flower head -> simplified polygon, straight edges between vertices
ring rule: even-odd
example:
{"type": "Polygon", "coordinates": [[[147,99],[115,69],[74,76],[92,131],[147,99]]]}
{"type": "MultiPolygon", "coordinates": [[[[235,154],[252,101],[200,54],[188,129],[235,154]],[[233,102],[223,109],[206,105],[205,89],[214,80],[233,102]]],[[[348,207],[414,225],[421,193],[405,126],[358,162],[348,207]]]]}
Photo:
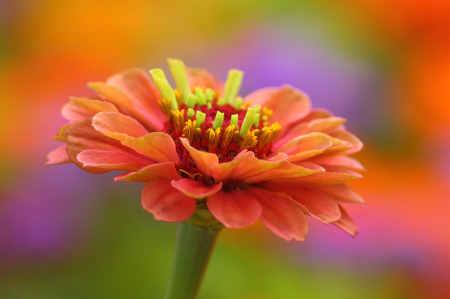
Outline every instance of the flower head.
{"type": "Polygon", "coordinates": [[[238,95],[244,73],[231,69],[225,83],[202,69],[186,69],[182,61],[169,58],[169,65],[176,84],[176,90],[171,87],[161,69],[150,70],[151,78],[142,70],[130,69],[111,77],[104,83],[90,83],[89,87],[96,92],[97,96],[74,98],[62,108],[62,115],[71,122],[61,128],[53,139],[67,143],[47,156],[47,165],[72,162],[85,171],[96,174],[117,170],[126,172],[114,178],[118,181],[130,181],[147,182],[142,192],[142,207],[154,215],[155,219],[170,222],[190,221],[201,224],[240,228],[250,225],[259,219],[274,233],[285,240],[304,241],[308,228],[306,214],[326,224],[332,223],[353,236],[357,233],[357,227],[338,201],[362,203],[364,199],[343,183],[363,177],[357,172],[364,169],[361,163],[347,156],[362,149],[362,143],[342,126],[346,120],[323,110],[312,110],[309,98],[299,90],[287,85],[277,88],[265,88],[254,92],[243,99],[238,95]]]}

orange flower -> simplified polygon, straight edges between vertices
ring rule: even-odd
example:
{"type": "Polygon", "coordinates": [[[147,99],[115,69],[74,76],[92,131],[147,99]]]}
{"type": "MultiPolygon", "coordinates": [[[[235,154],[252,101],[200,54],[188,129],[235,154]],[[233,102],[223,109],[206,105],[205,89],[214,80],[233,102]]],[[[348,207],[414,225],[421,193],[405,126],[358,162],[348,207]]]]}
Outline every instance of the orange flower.
{"type": "Polygon", "coordinates": [[[358,172],[364,168],[359,162],[347,156],[360,150],[363,144],[343,127],[345,120],[322,110],[312,110],[309,98],[299,90],[287,85],[279,88],[266,88],[253,92],[244,99],[237,97],[243,74],[236,70],[231,70],[225,84],[206,71],[199,69],[185,69],[182,61],[168,59],[177,87],[176,91],[171,88],[161,70],[150,70],[155,85],[145,71],[130,69],[111,77],[104,83],[90,83],[89,87],[99,96],[73,99],[62,108],[62,115],[71,122],[62,127],[53,139],[67,143],[47,156],[47,165],[72,162],[86,172],[98,174],[116,170],[127,171],[116,177],[115,181],[132,181],[147,182],[142,192],[142,207],[154,215],[155,219],[170,222],[186,221],[218,224],[230,228],[246,227],[259,219],[274,233],[285,240],[304,241],[308,228],[306,214],[326,224],[332,223],[353,236],[358,233],[356,225],[337,201],[363,203],[363,199],[343,183],[362,177],[358,172]]]}

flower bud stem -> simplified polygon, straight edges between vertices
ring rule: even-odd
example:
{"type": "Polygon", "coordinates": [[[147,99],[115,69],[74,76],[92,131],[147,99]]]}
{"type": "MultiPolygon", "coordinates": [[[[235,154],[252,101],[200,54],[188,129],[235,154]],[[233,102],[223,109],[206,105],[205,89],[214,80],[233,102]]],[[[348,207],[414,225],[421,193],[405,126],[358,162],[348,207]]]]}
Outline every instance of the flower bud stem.
{"type": "Polygon", "coordinates": [[[200,226],[190,223],[182,222],[177,224],[177,232],[175,253],[174,262],[171,275],[165,297],[165,299],[193,299],[197,298],[204,275],[211,256],[214,245],[220,230],[209,226],[200,226]]]}

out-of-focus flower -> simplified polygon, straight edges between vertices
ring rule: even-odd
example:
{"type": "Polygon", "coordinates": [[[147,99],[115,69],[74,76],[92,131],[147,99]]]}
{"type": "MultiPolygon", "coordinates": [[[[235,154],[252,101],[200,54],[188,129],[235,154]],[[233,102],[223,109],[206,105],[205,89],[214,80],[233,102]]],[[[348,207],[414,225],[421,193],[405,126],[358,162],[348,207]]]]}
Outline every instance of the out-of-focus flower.
{"type": "Polygon", "coordinates": [[[154,215],[155,219],[170,222],[190,221],[196,223],[224,226],[230,228],[242,228],[260,219],[270,230],[283,239],[303,241],[308,231],[306,214],[326,224],[332,223],[353,236],[358,233],[356,225],[337,201],[363,203],[363,199],[343,183],[363,177],[357,172],[364,169],[359,162],[347,156],[360,150],[363,144],[343,126],[345,120],[323,110],[312,110],[309,98],[299,90],[287,85],[279,88],[265,88],[254,92],[243,99],[237,96],[244,73],[231,69],[225,84],[203,69],[186,69],[180,60],[168,59],[177,87],[173,91],[161,69],[150,70],[155,85],[146,73],[139,69],[130,69],[109,78],[106,83],[92,83],[88,86],[99,95],[85,98],[74,98],[62,108],[62,115],[69,121],[53,139],[67,143],[47,156],[47,165],[72,162],[85,171],[95,174],[118,170],[127,172],[116,177],[115,181],[138,181],[147,183],[142,192],[142,207],[154,215]]]}

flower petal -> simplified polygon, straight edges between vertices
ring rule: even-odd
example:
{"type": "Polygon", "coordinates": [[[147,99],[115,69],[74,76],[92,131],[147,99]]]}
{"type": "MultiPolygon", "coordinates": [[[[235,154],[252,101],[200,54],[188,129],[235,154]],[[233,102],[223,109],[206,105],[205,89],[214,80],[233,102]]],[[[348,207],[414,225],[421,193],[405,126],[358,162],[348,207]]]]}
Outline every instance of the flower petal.
{"type": "Polygon", "coordinates": [[[271,123],[278,122],[282,126],[288,126],[298,121],[307,115],[310,111],[311,107],[311,103],[307,95],[300,91],[288,85],[285,85],[279,88],[263,88],[252,93],[245,98],[245,101],[250,101],[254,105],[264,106],[273,110],[273,114],[270,120],[271,123]]]}
{"type": "Polygon", "coordinates": [[[47,155],[46,160],[45,166],[54,165],[60,164],[71,163],[72,161],[67,154],[67,145],[64,145],[52,151],[47,155]]]}
{"type": "Polygon", "coordinates": [[[296,163],[291,163],[286,161],[280,165],[276,167],[260,173],[254,176],[249,177],[244,179],[244,182],[248,184],[255,183],[272,179],[291,178],[301,176],[306,176],[315,173],[325,171],[318,166],[311,169],[307,168],[313,163],[302,164],[302,162],[296,163]]]}
{"type": "Polygon", "coordinates": [[[216,164],[211,165],[209,171],[211,172],[212,176],[215,180],[216,181],[225,181],[229,178],[232,173],[241,162],[247,152],[247,150],[243,150],[245,151],[240,152],[232,161],[216,164]]]}
{"type": "Polygon", "coordinates": [[[76,158],[82,163],[85,168],[87,166],[92,167],[96,167],[104,169],[115,170],[122,170],[126,171],[137,170],[148,165],[153,163],[152,161],[143,159],[134,155],[122,152],[103,150],[98,150],[93,149],[89,150],[85,150],[79,153],[76,158]]]}
{"type": "Polygon", "coordinates": [[[63,126],[58,130],[57,135],[52,137],[51,139],[57,141],[59,141],[67,143],[67,137],[66,129],[72,124],[70,123],[67,124],[63,126]]]}
{"type": "Polygon", "coordinates": [[[117,112],[118,110],[113,104],[103,101],[84,98],[71,98],[70,102],[63,106],[61,113],[64,118],[70,121],[78,121],[93,116],[97,113],[102,112],[117,112]]]}
{"type": "Polygon", "coordinates": [[[81,121],[76,122],[70,125],[66,130],[68,137],[67,153],[71,160],[80,168],[90,173],[104,173],[111,170],[102,169],[95,167],[83,167],[82,163],[76,159],[77,155],[84,150],[93,149],[102,150],[115,151],[133,154],[134,152],[121,144],[121,143],[102,134],[93,128],[91,124],[93,119],[88,118],[81,121]]]}
{"type": "Polygon", "coordinates": [[[118,87],[128,95],[132,107],[141,114],[159,129],[162,129],[164,122],[165,124],[166,119],[159,106],[157,100],[161,98],[161,96],[157,88],[150,80],[148,72],[137,68],[131,68],[117,74],[109,78],[106,82],[107,84],[118,87]]]}
{"type": "Polygon", "coordinates": [[[172,187],[170,180],[159,178],[146,183],[142,191],[142,205],[144,210],[153,214],[155,220],[158,220],[168,222],[180,222],[188,219],[194,214],[196,207],[196,200],[183,194],[176,189],[172,187]]]}
{"type": "Polygon", "coordinates": [[[115,177],[114,180],[117,181],[125,181],[129,182],[133,181],[140,182],[148,182],[155,179],[159,178],[163,178],[171,180],[178,180],[182,178],[178,173],[175,167],[175,162],[164,162],[150,165],[136,171],[132,172],[128,172],[115,177]]]}
{"type": "Polygon", "coordinates": [[[341,205],[339,205],[339,206],[341,213],[341,219],[332,223],[333,224],[346,232],[354,238],[359,231],[357,226],[353,219],[352,219],[341,205]]]}
{"type": "Polygon", "coordinates": [[[249,194],[237,189],[234,189],[230,192],[220,191],[207,198],[207,207],[217,220],[224,224],[228,228],[242,228],[252,224],[261,216],[262,210],[261,205],[249,194]]]}
{"type": "Polygon", "coordinates": [[[239,164],[237,164],[233,171],[228,178],[240,180],[245,180],[245,179],[265,172],[282,164],[286,159],[288,155],[281,153],[274,157],[269,160],[265,160],[259,159],[255,157],[254,152],[246,152],[243,156],[239,164]]]}
{"type": "Polygon", "coordinates": [[[205,175],[209,177],[211,176],[211,173],[210,168],[213,166],[218,164],[219,162],[217,155],[210,153],[200,151],[192,147],[189,142],[186,138],[180,138],[180,140],[194,161],[198,169],[205,175]]]}
{"type": "Polygon", "coordinates": [[[331,196],[337,200],[345,202],[360,203],[365,204],[365,202],[363,198],[351,188],[343,184],[338,184],[334,185],[314,185],[314,188],[316,188],[323,191],[331,196]]]}
{"type": "Polygon", "coordinates": [[[323,192],[312,187],[309,187],[305,185],[293,184],[275,184],[267,183],[262,185],[262,188],[275,192],[282,192],[287,194],[295,201],[304,207],[307,214],[320,221],[326,224],[340,219],[341,215],[339,207],[335,199],[323,192]]]}
{"type": "Polygon", "coordinates": [[[245,191],[250,193],[260,204],[262,208],[261,220],[271,231],[284,240],[291,241],[294,239],[300,242],[304,241],[305,238],[308,231],[308,223],[302,207],[285,194],[266,191],[262,189],[253,187],[248,187],[245,191]]]}
{"type": "Polygon", "coordinates": [[[278,183],[299,183],[322,184],[340,184],[352,180],[362,178],[360,174],[344,168],[338,167],[328,166],[324,166],[327,172],[322,172],[311,174],[311,175],[292,178],[276,179],[271,180],[271,182],[278,183]]]}
{"type": "Polygon", "coordinates": [[[214,90],[223,90],[225,84],[221,81],[215,76],[204,69],[188,68],[186,68],[186,73],[188,80],[189,84],[191,88],[198,87],[210,88],[214,90]]]}
{"type": "Polygon", "coordinates": [[[198,199],[202,199],[210,196],[218,192],[222,187],[222,182],[209,186],[208,186],[201,182],[195,181],[188,179],[182,179],[178,180],[173,180],[171,183],[173,187],[177,189],[184,194],[191,197],[198,199]]]}
{"type": "Polygon", "coordinates": [[[103,112],[95,115],[92,119],[92,124],[95,129],[105,135],[114,139],[121,141],[131,138],[138,138],[149,133],[139,122],[132,118],[123,114],[116,112],[103,112]]]}
{"type": "Polygon", "coordinates": [[[317,159],[310,159],[309,161],[313,162],[320,165],[333,166],[338,166],[347,168],[352,170],[359,171],[366,170],[366,169],[360,162],[355,159],[345,156],[334,156],[336,157],[332,157],[317,159]]]}
{"type": "Polygon", "coordinates": [[[175,162],[176,164],[180,163],[178,155],[176,151],[175,144],[171,136],[165,133],[159,132],[153,132],[155,133],[150,133],[138,138],[132,138],[123,140],[122,144],[128,147],[133,149],[137,152],[141,154],[145,155],[149,157],[157,162],[175,162]]]}
{"type": "Polygon", "coordinates": [[[355,153],[359,151],[363,148],[363,143],[356,136],[349,132],[345,131],[337,131],[330,133],[330,136],[345,141],[350,144],[351,144],[351,148],[344,152],[347,154],[350,154],[355,153]]]}
{"type": "Polygon", "coordinates": [[[310,133],[310,134],[299,136],[293,139],[276,150],[275,153],[279,152],[283,152],[289,155],[288,161],[293,163],[308,159],[324,152],[334,144],[332,138],[327,135],[320,133],[310,133]]]}

